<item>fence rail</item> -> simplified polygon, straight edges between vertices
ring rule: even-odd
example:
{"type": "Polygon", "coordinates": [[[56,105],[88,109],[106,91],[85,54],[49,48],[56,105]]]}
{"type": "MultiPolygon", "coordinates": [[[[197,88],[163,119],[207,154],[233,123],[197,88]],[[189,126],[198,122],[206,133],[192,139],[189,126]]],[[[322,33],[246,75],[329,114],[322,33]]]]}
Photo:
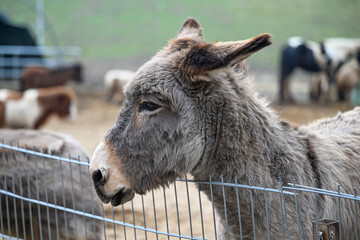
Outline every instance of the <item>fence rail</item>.
{"type": "Polygon", "coordinates": [[[22,68],[28,65],[41,65],[49,67],[71,63],[80,61],[81,55],[81,51],[80,47],[70,46],[65,47],[61,46],[0,46],[0,79],[18,79],[22,68]]]}
{"type": "MultiPolygon", "coordinates": [[[[271,239],[270,230],[273,224],[269,213],[270,209],[267,198],[274,196],[281,199],[278,211],[281,211],[283,239],[290,239],[289,232],[293,224],[298,230],[298,239],[305,239],[298,198],[302,193],[310,193],[314,195],[315,205],[314,232],[320,232],[322,223],[318,215],[317,198],[324,196],[338,199],[338,210],[341,217],[341,200],[355,202],[356,239],[359,239],[358,214],[357,206],[360,202],[360,198],[354,188],[354,194],[342,193],[339,185],[337,191],[333,191],[295,184],[295,181],[284,187],[280,180],[277,188],[267,188],[265,181],[262,186],[253,186],[250,178],[248,185],[238,184],[236,178],[234,182],[196,181],[190,178],[178,179],[168,188],[163,188],[135,198],[130,202],[115,208],[99,203],[93,189],[90,176],[88,171],[89,163],[88,159],[65,157],[60,154],[56,155],[6,144],[0,142],[0,238],[5,239],[132,239],[217,239],[216,233],[220,231],[215,223],[219,217],[219,213],[215,211],[213,199],[202,194],[198,187],[221,188],[233,188],[239,203],[239,197],[248,197],[250,201],[252,214],[254,211],[253,192],[264,194],[264,207],[266,211],[267,226],[264,230],[267,234],[267,239],[271,239]],[[294,200],[297,216],[297,222],[289,222],[285,206],[290,198],[294,200]]],[[[239,204],[238,212],[240,226],[239,239],[245,238],[246,234],[241,225],[243,218],[239,204]]],[[[256,217],[253,213],[252,218],[254,233],[252,239],[256,239],[255,227],[256,217]]],[[[224,206],[226,215],[227,203],[224,195],[224,206]]],[[[341,218],[333,220],[341,225],[341,218]]],[[[316,239],[323,239],[320,234],[316,239]]],[[[341,229],[340,233],[337,239],[341,239],[341,229]]]]}

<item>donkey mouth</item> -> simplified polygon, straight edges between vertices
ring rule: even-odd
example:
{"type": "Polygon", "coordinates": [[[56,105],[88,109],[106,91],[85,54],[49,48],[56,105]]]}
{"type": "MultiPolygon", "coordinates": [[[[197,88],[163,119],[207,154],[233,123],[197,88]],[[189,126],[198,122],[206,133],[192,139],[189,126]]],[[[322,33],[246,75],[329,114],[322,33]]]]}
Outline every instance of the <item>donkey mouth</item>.
{"type": "Polygon", "coordinates": [[[133,199],[135,194],[134,191],[129,188],[121,188],[116,194],[111,197],[105,196],[100,190],[96,189],[96,192],[101,201],[106,204],[110,202],[111,202],[111,205],[115,207],[116,206],[123,204],[133,199]]]}
{"type": "Polygon", "coordinates": [[[123,204],[133,199],[135,194],[131,189],[127,188],[122,188],[119,192],[114,195],[111,200],[111,205],[115,207],[116,206],[123,204]]]}

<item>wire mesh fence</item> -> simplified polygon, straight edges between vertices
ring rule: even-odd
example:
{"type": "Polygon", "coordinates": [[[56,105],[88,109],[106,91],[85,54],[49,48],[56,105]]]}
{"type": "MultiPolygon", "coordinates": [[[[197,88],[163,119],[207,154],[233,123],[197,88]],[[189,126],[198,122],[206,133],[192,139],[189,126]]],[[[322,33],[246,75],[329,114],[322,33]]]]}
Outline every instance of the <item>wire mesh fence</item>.
{"type": "Polygon", "coordinates": [[[213,196],[208,197],[202,194],[201,189],[205,187],[220,194],[224,193],[225,188],[231,188],[237,200],[236,209],[239,226],[239,231],[236,237],[225,234],[225,239],[273,239],[271,230],[275,224],[281,224],[282,239],[290,239],[289,232],[296,231],[296,239],[307,239],[301,216],[300,205],[298,199],[299,195],[309,192],[314,199],[314,205],[305,207],[315,209],[313,228],[314,239],[343,239],[341,230],[342,218],[348,218],[341,213],[346,202],[351,201],[355,209],[354,228],[355,237],[359,240],[359,213],[360,199],[354,187],[354,193],[342,193],[339,185],[337,191],[320,189],[315,187],[298,185],[294,182],[285,185],[280,180],[277,188],[267,188],[265,181],[262,186],[253,186],[250,179],[246,185],[238,184],[236,179],[232,182],[215,182],[211,181],[201,182],[188,178],[178,179],[169,187],[152,191],[142,196],[137,196],[130,202],[116,208],[101,204],[93,190],[91,179],[88,171],[89,163],[88,159],[81,159],[82,156],[64,156],[60,153],[56,154],[45,149],[38,149],[22,148],[17,145],[1,143],[0,148],[0,228],[1,232],[0,236],[4,239],[65,239],[218,239],[219,232],[229,232],[230,211],[234,211],[228,204],[225,194],[223,196],[224,213],[220,213],[215,209],[213,196]],[[337,219],[320,220],[318,200],[325,197],[337,199],[337,219]],[[254,212],[254,208],[263,207],[265,211],[266,226],[262,233],[254,231],[258,216],[254,212]],[[239,204],[239,198],[248,198],[251,219],[245,219],[244,211],[239,204]],[[293,203],[296,218],[291,218],[286,206],[293,203]],[[279,198],[277,209],[269,205],[269,198],[279,198]],[[281,223],[276,223],[272,218],[275,211],[281,213],[281,223]],[[264,199],[261,206],[255,204],[255,198],[260,193],[264,199]],[[218,224],[221,214],[225,214],[224,228],[220,229],[218,224]],[[250,220],[251,226],[244,224],[250,220]]]}

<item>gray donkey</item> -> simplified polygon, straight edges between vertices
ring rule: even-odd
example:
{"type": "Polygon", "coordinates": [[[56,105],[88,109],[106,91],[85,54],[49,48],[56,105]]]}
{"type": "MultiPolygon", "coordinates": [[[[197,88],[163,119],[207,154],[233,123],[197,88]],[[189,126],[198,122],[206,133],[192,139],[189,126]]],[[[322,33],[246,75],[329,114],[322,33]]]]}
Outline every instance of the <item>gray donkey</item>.
{"type": "MultiPolygon", "coordinates": [[[[322,120],[307,126],[295,127],[280,119],[263,99],[259,98],[246,80],[242,80],[246,71],[243,60],[259,50],[271,44],[270,35],[264,34],[242,41],[207,43],[203,40],[201,27],[196,20],[189,18],[184,23],[177,35],[168,45],[140,68],[134,79],[125,89],[126,103],[114,125],[100,142],[91,160],[90,171],[97,194],[102,201],[116,206],[132,199],[135,193],[143,194],[151,189],[170,184],[178,177],[191,173],[197,181],[216,181],[233,182],[236,176],[238,183],[247,183],[250,177],[253,185],[262,186],[262,181],[266,181],[268,187],[276,188],[279,176],[284,184],[296,179],[297,183],[313,187],[315,178],[318,188],[335,189],[339,183],[344,191],[351,193],[354,186],[360,187],[360,108],[339,115],[334,118],[322,120]]],[[[263,239],[267,238],[264,192],[253,191],[254,221],[253,227],[249,190],[239,190],[243,239],[263,239]]],[[[219,239],[240,239],[240,232],[236,194],[233,188],[225,187],[227,220],[225,217],[224,199],[221,187],[213,186],[213,198],[219,221],[217,231],[219,239]]],[[[312,235],[312,222],[315,218],[314,198],[312,193],[299,194],[300,214],[303,225],[304,239],[310,239],[312,235]]],[[[268,194],[271,239],[282,239],[282,231],[279,194],[268,194]]],[[[342,215],[343,239],[355,239],[354,201],[342,201],[342,215]]],[[[326,195],[318,198],[318,218],[337,219],[337,202],[326,195]]],[[[287,217],[289,224],[289,231],[285,237],[299,238],[296,210],[294,198],[285,196],[287,217]]],[[[210,189],[208,185],[199,185],[200,189],[210,198],[210,189]]]]}

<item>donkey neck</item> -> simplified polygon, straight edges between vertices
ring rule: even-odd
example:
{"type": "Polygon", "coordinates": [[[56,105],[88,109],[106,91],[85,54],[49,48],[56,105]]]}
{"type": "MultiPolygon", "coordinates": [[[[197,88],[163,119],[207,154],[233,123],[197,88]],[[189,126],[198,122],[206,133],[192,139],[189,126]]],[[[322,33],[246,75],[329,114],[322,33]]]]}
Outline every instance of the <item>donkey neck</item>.
{"type": "MultiPolygon", "coordinates": [[[[217,102],[221,98],[221,103],[211,104],[207,101],[207,106],[212,106],[213,109],[207,109],[206,128],[205,137],[206,141],[204,155],[197,167],[191,172],[196,180],[218,182],[234,183],[236,177],[239,184],[248,184],[251,177],[251,184],[255,186],[263,186],[263,181],[267,182],[265,187],[277,188],[280,177],[283,184],[289,182],[294,178],[305,184],[310,184],[304,176],[299,175],[300,171],[295,169],[303,168],[308,174],[308,179],[313,179],[315,175],[310,161],[305,160],[308,151],[306,143],[308,139],[306,135],[282,120],[262,101],[245,88],[237,88],[237,96],[225,95],[215,98],[217,102]],[[288,168],[289,164],[293,167],[288,168]]],[[[198,184],[199,189],[205,193],[209,199],[213,201],[221,225],[225,226],[227,218],[230,236],[238,240],[239,227],[237,203],[241,207],[242,229],[245,239],[251,238],[253,233],[251,202],[250,204],[249,189],[238,189],[239,199],[236,195],[235,188],[210,185],[198,184]],[[227,208],[223,208],[225,199],[227,208]]],[[[257,221],[256,232],[263,234],[266,224],[265,214],[262,206],[255,206],[254,214],[257,221]]],[[[269,200],[269,205],[275,209],[277,205],[276,197],[269,200]]],[[[253,193],[258,202],[263,203],[263,194],[253,193]]],[[[280,234],[281,229],[273,228],[272,235],[280,234]]],[[[279,213],[275,211],[276,218],[280,219],[279,213]]],[[[265,239],[266,235],[261,235],[258,239],[265,239]]]]}
{"type": "Polygon", "coordinates": [[[286,162],[282,163],[283,159],[288,157],[287,154],[293,152],[288,148],[298,145],[298,149],[302,149],[303,137],[298,134],[297,130],[285,122],[280,120],[276,114],[268,107],[266,103],[250,92],[247,86],[237,87],[236,94],[214,98],[216,102],[212,103],[207,99],[204,107],[206,110],[206,127],[204,127],[206,143],[203,157],[195,168],[191,172],[197,180],[208,180],[210,176],[214,181],[220,181],[222,175],[225,181],[229,181],[233,182],[235,176],[241,181],[248,183],[248,178],[251,177],[255,184],[262,184],[263,179],[272,185],[276,183],[279,177],[283,178],[288,177],[285,170],[284,171],[286,162]],[[273,164],[275,160],[277,164],[273,164]]]}

